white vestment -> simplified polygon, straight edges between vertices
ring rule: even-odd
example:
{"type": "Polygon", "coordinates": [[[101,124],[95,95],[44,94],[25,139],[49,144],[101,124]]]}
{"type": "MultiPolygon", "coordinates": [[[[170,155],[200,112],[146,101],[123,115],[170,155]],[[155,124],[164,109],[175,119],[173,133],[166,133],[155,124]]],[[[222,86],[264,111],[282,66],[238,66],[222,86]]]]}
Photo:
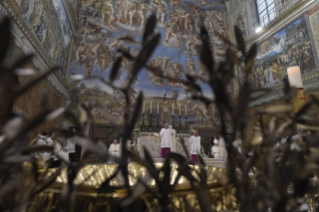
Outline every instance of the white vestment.
{"type": "MultiPolygon", "coordinates": [[[[41,135],[38,135],[39,139],[36,141],[36,145],[43,146],[47,146],[48,144],[48,142],[46,137],[41,135]]],[[[46,160],[50,159],[50,153],[43,151],[39,152],[35,152],[34,154],[36,158],[42,157],[46,160]]]]}
{"type": "Polygon", "coordinates": [[[222,137],[219,141],[219,157],[223,160],[225,160],[227,156],[226,150],[225,147],[225,143],[223,138],[222,137]]]}
{"type": "Polygon", "coordinates": [[[211,153],[214,159],[215,158],[220,158],[219,151],[219,146],[217,138],[216,140],[215,138],[213,142],[214,144],[214,145],[211,149],[211,153]]]}
{"type": "Polygon", "coordinates": [[[176,152],[176,137],[175,139],[176,134],[176,130],[171,128],[171,144],[170,149],[171,147],[171,152],[176,152]]]}
{"type": "Polygon", "coordinates": [[[67,144],[66,148],[68,153],[75,153],[75,142],[70,139],[69,138],[67,144]]]}
{"type": "Polygon", "coordinates": [[[110,146],[109,150],[109,154],[113,156],[119,157],[120,155],[120,146],[121,145],[112,143],[110,146]]]}
{"type": "MultiPolygon", "coordinates": [[[[50,137],[48,139],[47,137],[47,142],[48,144],[46,145],[54,147],[54,143],[55,143],[53,139],[50,137]]],[[[54,154],[52,153],[50,153],[50,157],[53,158],[54,156],[54,154]]]]}
{"type": "Polygon", "coordinates": [[[68,153],[67,153],[63,151],[60,143],[56,142],[55,143],[55,144],[54,148],[55,146],[54,153],[55,151],[54,159],[55,161],[59,159],[59,158],[55,155],[57,155],[60,157],[65,161],[69,163],[69,158],[68,153]]]}
{"type": "Polygon", "coordinates": [[[190,153],[194,155],[195,153],[195,155],[200,154],[200,150],[201,140],[200,136],[195,137],[194,135],[192,136],[191,136],[189,140],[190,144],[190,153]]]}
{"type": "Polygon", "coordinates": [[[168,127],[167,129],[163,128],[160,132],[161,140],[161,148],[170,148],[171,146],[171,131],[168,127]]]}

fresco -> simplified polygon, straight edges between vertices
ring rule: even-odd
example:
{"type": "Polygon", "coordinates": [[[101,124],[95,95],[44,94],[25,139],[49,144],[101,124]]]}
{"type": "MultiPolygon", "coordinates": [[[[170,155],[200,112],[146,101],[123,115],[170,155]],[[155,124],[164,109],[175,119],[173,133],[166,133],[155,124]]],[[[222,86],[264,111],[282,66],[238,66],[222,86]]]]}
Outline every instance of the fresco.
{"type": "Polygon", "coordinates": [[[50,56],[55,62],[61,66],[61,72],[63,76],[66,76],[66,72],[68,67],[68,60],[70,52],[71,43],[72,35],[72,31],[65,11],[61,0],[21,0],[19,12],[21,17],[25,20],[29,27],[31,32],[37,37],[50,56]]]}
{"type": "MultiPolygon", "coordinates": [[[[154,0],[150,1],[136,0],[119,0],[115,1],[99,0],[82,0],[79,13],[81,29],[74,33],[74,47],[70,68],[70,74],[96,75],[108,78],[111,66],[116,56],[116,49],[123,48],[130,51],[132,55],[138,55],[141,44],[126,43],[118,37],[129,37],[141,41],[144,26],[149,15],[155,13],[158,19],[156,29],[161,35],[160,44],[149,61],[149,65],[163,70],[165,75],[175,77],[185,77],[185,73],[195,76],[198,81],[198,76],[207,76],[198,59],[197,48],[201,43],[198,34],[202,24],[209,30],[216,63],[224,59],[226,44],[213,33],[216,31],[228,38],[229,37],[227,13],[224,3],[220,0],[154,0]]],[[[175,124],[178,120],[176,118],[178,114],[187,115],[189,124],[199,124],[203,125],[209,121],[207,110],[198,102],[191,100],[188,93],[184,91],[181,85],[173,81],[162,81],[144,68],[138,76],[131,89],[133,103],[138,92],[143,90],[145,98],[145,115],[154,114],[154,120],[159,113],[159,119],[163,122],[163,100],[164,94],[167,99],[169,121],[172,122],[172,115],[175,114],[175,124]]],[[[70,77],[70,94],[75,105],[80,102],[92,107],[96,120],[101,123],[108,122],[104,111],[109,112],[118,122],[122,122],[124,100],[123,95],[120,91],[114,90],[102,84],[98,80],[72,81],[70,77]]],[[[119,87],[127,84],[127,78],[131,72],[131,62],[124,59],[116,82],[119,87]]],[[[200,82],[203,90],[209,97],[213,97],[208,86],[200,82]]],[[[151,121],[148,115],[147,123],[151,121]]],[[[183,117],[182,122],[186,122],[183,117]]]]}
{"type": "Polygon", "coordinates": [[[306,16],[310,17],[309,18],[310,26],[311,26],[311,30],[313,35],[314,41],[317,51],[317,55],[319,55],[319,5],[317,5],[310,10],[306,12],[306,16]]]}
{"type": "MultiPolygon", "coordinates": [[[[310,73],[316,70],[316,63],[313,51],[313,47],[310,40],[310,36],[307,28],[306,17],[304,15],[299,18],[277,33],[264,41],[258,46],[258,54],[255,60],[255,65],[252,72],[248,77],[251,88],[256,89],[275,86],[281,83],[283,78],[287,75],[286,71],[288,67],[295,66],[299,66],[303,75],[310,73]]],[[[239,72],[240,83],[245,77],[243,72],[239,72]]]]}

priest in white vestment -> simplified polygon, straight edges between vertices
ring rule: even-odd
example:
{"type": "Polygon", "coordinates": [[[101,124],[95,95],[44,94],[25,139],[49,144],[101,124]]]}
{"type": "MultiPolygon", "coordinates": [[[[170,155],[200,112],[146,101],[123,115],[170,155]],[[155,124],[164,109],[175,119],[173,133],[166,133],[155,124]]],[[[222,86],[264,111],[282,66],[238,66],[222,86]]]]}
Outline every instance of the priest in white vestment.
{"type": "Polygon", "coordinates": [[[110,145],[109,150],[109,154],[113,156],[118,157],[120,156],[120,146],[117,141],[118,140],[114,139],[112,144],[110,145]]]}
{"type": "Polygon", "coordinates": [[[222,161],[226,160],[227,154],[225,147],[225,143],[224,139],[220,134],[219,145],[219,157],[220,157],[222,161]]]}
{"type": "Polygon", "coordinates": [[[212,154],[213,158],[220,158],[219,155],[219,146],[218,141],[215,137],[214,139],[213,143],[214,141],[214,147],[213,145],[211,152],[212,150],[212,154]]]}
{"type": "Polygon", "coordinates": [[[166,155],[170,152],[171,148],[171,131],[168,127],[168,124],[166,124],[165,123],[164,128],[162,128],[160,132],[161,142],[161,158],[166,158],[166,155]]]}
{"type": "Polygon", "coordinates": [[[190,148],[191,158],[196,164],[198,161],[197,153],[198,154],[200,154],[200,150],[201,140],[200,136],[198,136],[198,133],[195,129],[194,134],[194,135],[190,137],[189,141],[190,143],[190,148]]]}
{"type": "MultiPolygon", "coordinates": [[[[38,139],[35,144],[41,146],[47,146],[48,144],[48,140],[47,142],[48,137],[48,133],[47,132],[43,132],[40,136],[40,134],[38,135],[38,139]]],[[[36,158],[43,158],[45,162],[46,161],[50,159],[50,152],[43,151],[39,152],[35,152],[34,154],[36,158]]]]}
{"type": "Polygon", "coordinates": [[[172,128],[174,127],[170,126],[169,127],[171,131],[171,145],[170,149],[171,148],[170,150],[173,152],[176,152],[176,130],[172,128]]]}
{"type": "Polygon", "coordinates": [[[54,152],[55,154],[53,158],[54,160],[54,167],[58,167],[62,165],[62,163],[60,159],[59,158],[59,157],[63,159],[66,163],[69,163],[69,157],[68,153],[64,151],[64,149],[61,145],[61,141],[63,140],[59,137],[58,137],[55,142],[54,147],[54,152]]]}

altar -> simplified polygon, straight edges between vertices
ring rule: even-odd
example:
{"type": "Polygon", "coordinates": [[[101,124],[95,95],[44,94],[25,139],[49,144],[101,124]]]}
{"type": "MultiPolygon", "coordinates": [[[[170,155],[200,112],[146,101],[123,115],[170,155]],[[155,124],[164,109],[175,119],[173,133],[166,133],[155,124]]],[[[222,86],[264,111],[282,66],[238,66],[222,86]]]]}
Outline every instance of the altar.
{"type": "MultiPolygon", "coordinates": [[[[157,138],[153,136],[155,132],[141,132],[137,140],[137,150],[139,151],[139,155],[144,158],[144,152],[143,150],[145,146],[153,158],[160,158],[161,156],[161,138],[157,138]]],[[[186,156],[184,150],[180,141],[180,137],[184,138],[184,142],[188,152],[190,151],[190,146],[189,141],[190,135],[187,133],[176,133],[176,152],[182,155],[186,156]]]]}

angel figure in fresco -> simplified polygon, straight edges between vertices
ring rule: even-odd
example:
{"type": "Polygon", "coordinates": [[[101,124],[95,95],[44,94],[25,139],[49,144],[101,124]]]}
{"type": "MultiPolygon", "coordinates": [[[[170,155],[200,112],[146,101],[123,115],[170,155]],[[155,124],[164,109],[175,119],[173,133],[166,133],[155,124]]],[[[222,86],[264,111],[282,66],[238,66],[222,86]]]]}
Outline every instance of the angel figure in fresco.
{"type": "MultiPolygon", "coordinates": [[[[164,71],[164,76],[166,76],[172,78],[177,78],[181,76],[181,72],[183,71],[183,67],[180,63],[176,62],[172,62],[171,64],[170,62],[168,69],[164,71]]],[[[169,85],[174,86],[178,86],[178,82],[174,80],[169,80],[169,85]]]]}
{"type": "Polygon", "coordinates": [[[85,35],[81,41],[80,40],[80,45],[76,51],[76,60],[77,68],[79,68],[80,63],[84,62],[86,58],[85,53],[88,47],[88,45],[86,41],[85,42],[85,37],[86,37],[85,35]]]}
{"type": "Polygon", "coordinates": [[[160,20],[160,23],[163,24],[165,23],[167,13],[167,9],[165,5],[165,4],[162,3],[158,5],[157,10],[157,19],[160,20]]]}
{"type": "Polygon", "coordinates": [[[96,69],[97,67],[98,62],[99,58],[99,54],[98,51],[102,48],[104,47],[104,43],[102,42],[97,42],[93,47],[91,50],[91,53],[94,60],[94,65],[96,69]]]}
{"type": "Polygon", "coordinates": [[[179,52],[182,50],[182,37],[177,31],[177,27],[176,22],[173,21],[175,20],[170,19],[170,21],[166,24],[167,28],[165,39],[163,43],[164,45],[168,46],[168,43],[171,37],[175,38],[177,41],[179,52]]]}
{"type": "Polygon", "coordinates": [[[104,71],[110,66],[111,62],[111,56],[113,59],[115,58],[115,54],[114,56],[113,54],[113,58],[112,55],[110,55],[115,53],[111,52],[108,46],[107,46],[102,49],[102,50],[99,54],[99,65],[101,69],[101,74],[104,71]]]}
{"type": "Polygon", "coordinates": [[[148,7],[149,6],[145,3],[141,3],[140,5],[139,3],[139,8],[137,12],[137,14],[139,19],[140,25],[139,23],[140,27],[140,28],[144,28],[144,26],[146,22],[148,7]]]}
{"type": "Polygon", "coordinates": [[[187,58],[188,57],[191,55],[197,55],[198,53],[197,47],[201,45],[201,43],[202,43],[199,35],[194,35],[194,36],[187,39],[185,45],[185,50],[184,54],[187,58]]]}
{"type": "Polygon", "coordinates": [[[115,30],[114,25],[116,23],[117,19],[116,15],[115,15],[113,3],[112,1],[107,1],[106,3],[105,1],[103,8],[101,10],[102,19],[102,23],[106,26],[106,25],[110,27],[113,30],[115,30]]]}
{"type": "Polygon", "coordinates": [[[185,29],[184,33],[186,37],[188,35],[188,31],[190,31],[191,36],[193,34],[194,26],[194,21],[191,15],[186,10],[182,10],[179,16],[183,19],[184,19],[184,31],[185,29]]]}
{"type": "Polygon", "coordinates": [[[197,71],[195,67],[194,60],[192,57],[189,57],[187,63],[187,68],[186,72],[188,75],[193,77],[197,77],[197,71]]]}

